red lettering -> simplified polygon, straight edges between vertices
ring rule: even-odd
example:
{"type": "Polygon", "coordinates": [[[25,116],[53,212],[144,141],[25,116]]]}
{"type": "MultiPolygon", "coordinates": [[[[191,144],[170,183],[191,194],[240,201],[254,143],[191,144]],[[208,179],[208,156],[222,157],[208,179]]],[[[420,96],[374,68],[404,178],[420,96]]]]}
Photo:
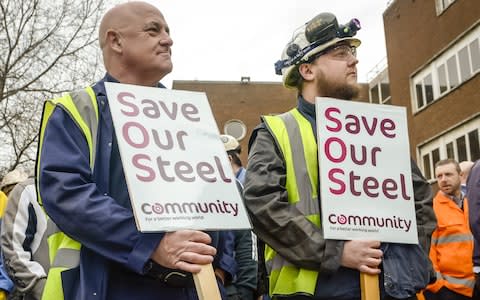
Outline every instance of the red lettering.
{"type": "Polygon", "coordinates": [[[408,195],[407,194],[406,189],[405,176],[402,174],[400,174],[400,182],[402,194],[403,199],[405,200],[409,200],[412,198],[408,195]]]}
{"type": "Polygon", "coordinates": [[[376,197],[380,194],[378,192],[374,192],[370,190],[374,190],[378,189],[379,185],[379,183],[377,179],[373,177],[366,177],[363,183],[363,188],[366,195],[370,197],[376,197]]]}
{"type": "Polygon", "coordinates": [[[187,177],[184,175],[190,175],[193,173],[193,169],[191,165],[188,162],[184,161],[180,161],[176,163],[174,167],[175,173],[180,180],[187,182],[191,182],[195,181],[195,177],[187,177]]]}
{"type": "Polygon", "coordinates": [[[396,127],[395,123],[390,119],[383,119],[381,122],[381,131],[384,136],[388,138],[393,138],[397,135],[394,133],[389,133],[388,131],[394,130],[396,127]]]}
{"type": "Polygon", "coordinates": [[[347,154],[347,152],[346,147],[344,143],[341,139],[334,137],[330,137],[325,141],[324,148],[325,154],[327,158],[331,161],[335,163],[343,162],[344,161],[347,154]],[[332,156],[331,149],[331,145],[334,141],[335,142],[339,144],[341,152],[339,156],[339,157],[336,158],[332,156]]]}
{"type": "Polygon", "coordinates": [[[361,194],[361,192],[360,192],[355,189],[355,185],[356,181],[360,179],[360,176],[356,175],[355,175],[354,171],[351,171],[349,174],[350,182],[349,187],[350,185],[350,192],[355,196],[360,196],[361,194]]]}
{"type": "Polygon", "coordinates": [[[334,107],[330,107],[325,110],[325,116],[327,120],[334,122],[336,126],[335,127],[331,127],[327,125],[326,128],[330,131],[334,132],[338,132],[341,130],[342,126],[341,122],[330,114],[334,112],[336,113],[340,113],[341,112],[340,109],[334,107]]]}
{"type": "Polygon", "coordinates": [[[128,102],[126,98],[129,97],[133,98],[134,101],[135,99],[135,98],[134,94],[127,92],[120,92],[117,97],[117,99],[119,102],[120,103],[132,109],[130,110],[132,111],[128,111],[121,109],[121,112],[125,115],[130,117],[132,116],[136,116],[139,114],[139,110],[137,106],[133,103],[128,102]]]}
{"type": "Polygon", "coordinates": [[[132,158],[132,164],[137,168],[146,172],[147,172],[147,176],[141,176],[143,175],[136,174],[137,179],[144,182],[149,182],[154,180],[155,178],[155,174],[154,170],[147,166],[141,163],[141,160],[146,160],[150,162],[151,160],[149,156],[145,154],[135,154],[132,158]]]}
{"type": "Polygon", "coordinates": [[[395,199],[398,197],[397,193],[391,193],[389,192],[396,191],[397,191],[398,187],[397,183],[392,179],[390,178],[386,178],[382,184],[382,190],[385,196],[390,199],[395,199]]]}
{"type": "MultiPolygon", "coordinates": [[[[387,118],[380,120],[376,117],[369,119],[365,116],[359,116],[351,114],[348,114],[344,117],[345,121],[345,129],[348,133],[353,134],[359,134],[363,128],[369,136],[373,136],[378,130],[387,138],[393,138],[397,135],[394,131],[396,128],[395,122],[391,119],[387,118]]],[[[338,108],[331,107],[325,110],[325,116],[328,121],[332,121],[335,126],[326,126],[327,129],[333,132],[337,132],[341,131],[342,127],[342,122],[337,118],[332,115],[332,113],[342,113],[338,108]]]]}
{"type": "Polygon", "coordinates": [[[205,175],[209,175],[214,174],[214,169],[212,165],[206,162],[199,162],[197,165],[197,172],[200,178],[207,182],[216,182],[216,177],[208,177],[205,175]]]}
{"type": "Polygon", "coordinates": [[[340,186],[336,189],[330,187],[329,189],[331,193],[336,195],[340,195],[344,193],[346,189],[345,184],[343,181],[335,177],[334,175],[338,173],[344,175],[344,173],[342,169],[336,168],[332,168],[328,173],[328,178],[330,181],[339,185],[340,186]]]}
{"type": "Polygon", "coordinates": [[[149,143],[149,138],[148,134],[146,130],[140,123],[134,122],[128,122],[123,125],[122,130],[122,134],[126,142],[131,146],[135,148],[145,148],[149,143]],[[131,130],[129,129],[131,128],[135,128],[139,130],[140,134],[134,134],[130,135],[131,130]],[[141,137],[141,141],[139,142],[135,142],[132,138],[131,140],[131,136],[138,137],[136,138],[141,137]]]}
{"type": "Polygon", "coordinates": [[[182,105],[181,110],[184,117],[189,120],[193,122],[197,122],[200,121],[200,117],[198,116],[194,116],[198,114],[198,108],[192,104],[188,103],[186,103],[182,105]]]}

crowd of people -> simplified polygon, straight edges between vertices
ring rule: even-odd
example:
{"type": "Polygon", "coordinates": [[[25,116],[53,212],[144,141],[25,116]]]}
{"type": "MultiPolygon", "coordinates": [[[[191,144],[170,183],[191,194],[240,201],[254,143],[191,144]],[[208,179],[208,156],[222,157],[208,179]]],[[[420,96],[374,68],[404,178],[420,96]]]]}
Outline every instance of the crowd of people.
{"type": "Polygon", "coordinates": [[[222,299],[235,300],[277,299],[282,300],[352,300],[361,298],[360,273],[380,276],[379,292],[381,299],[480,299],[480,249],[476,243],[480,238],[480,161],[459,163],[451,158],[436,162],[435,171],[438,192],[434,197],[431,185],[424,177],[412,158],[410,165],[419,244],[384,243],[376,240],[334,240],[325,238],[320,220],[321,212],[317,151],[315,101],[318,96],[352,101],[358,94],[356,50],[362,42],[354,36],[361,27],[356,19],[342,26],[332,13],[320,13],[298,29],[288,43],[275,67],[285,86],[298,91],[297,106],[280,115],[264,115],[250,137],[246,169],[240,158],[241,146],[233,136],[220,135],[252,224],[252,230],[220,231],[180,230],[170,232],[142,233],[137,230],[119,149],[108,104],[105,83],[114,82],[150,87],[165,88],[159,81],[172,70],[171,48],[173,44],[168,24],[159,8],[144,2],[128,2],[111,8],[102,18],[98,37],[106,71],[105,76],[93,85],[45,103],[39,138],[35,177],[15,169],[3,177],[0,194],[1,232],[0,299],[86,300],[127,299],[198,300],[192,275],[200,272],[203,265],[212,264],[222,299]]]}

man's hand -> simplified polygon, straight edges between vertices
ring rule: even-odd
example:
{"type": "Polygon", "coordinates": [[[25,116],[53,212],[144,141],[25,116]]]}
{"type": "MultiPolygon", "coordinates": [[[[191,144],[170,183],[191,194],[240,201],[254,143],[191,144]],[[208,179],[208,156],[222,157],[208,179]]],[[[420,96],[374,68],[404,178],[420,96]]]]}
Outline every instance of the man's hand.
{"type": "Polygon", "coordinates": [[[196,273],[200,272],[201,268],[200,265],[212,263],[217,250],[209,245],[211,242],[211,237],[204,232],[192,230],[181,230],[178,231],[166,233],[155,250],[152,254],[151,259],[162,266],[169,268],[182,270],[187,272],[196,273]]]}
{"type": "Polygon", "coordinates": [[[345,242],[343,251],[342,256],[341,265],[346,267],[359,270],[361,272],[369,274],[379,274],[381,270],[377,267],[380,265],[383,252],[379,249],[380,245],[380,241],[369,241],[353,240],[345,242]]]}

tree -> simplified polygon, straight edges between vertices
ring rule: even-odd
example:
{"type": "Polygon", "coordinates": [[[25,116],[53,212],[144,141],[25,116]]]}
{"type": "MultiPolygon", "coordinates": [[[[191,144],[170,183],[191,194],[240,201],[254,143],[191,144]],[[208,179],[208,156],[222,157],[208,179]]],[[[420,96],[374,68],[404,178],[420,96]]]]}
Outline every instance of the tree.
{"type": "Polygon", "coordinates": [[[103,70],[99,62],[100,58],[97,43],[98,38],[97,29],[106,4],[104,0],[0,0],[0,176],[18,167],[28,170],[33,170],[35,159],[41,113],[44,100],[57,96],[67,91],[80,88],[93,82],[103,70]]]}

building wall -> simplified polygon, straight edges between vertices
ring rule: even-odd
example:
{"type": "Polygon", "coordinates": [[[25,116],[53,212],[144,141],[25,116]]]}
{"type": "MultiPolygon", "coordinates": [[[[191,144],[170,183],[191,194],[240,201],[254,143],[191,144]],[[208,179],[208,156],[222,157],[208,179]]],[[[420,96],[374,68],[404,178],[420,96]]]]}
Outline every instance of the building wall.
{"type": "Polygon", "coordinates": [[[422,110],[414,113],[410,81],[412,76],[475,26],[479,23],[480,7],[478,1],[470,0],[456,0],[438,16],[434,0],[396,0],[388,7],[383,16],[384,22],[392,104],[408,107],[408,122],[412,155],[416,158],[419,145],[468,119],[475,117],[480,110],[480,95],[478,87],[480,86],[480,77],[478,73],[467,81],[422,110]]]}
{"type": "MultiPolygon", "coordinates": [[[[297,91],[285,88],[280,82],[252,82],[248,81],[244,82],[240,81],[236,82],[228,81],[183,81],[173,80],[172,89],[205,92],[207,96],[219,129],[220,133],[224,133],[223,129],[226,122],[232,119],[239,119],[247,126],[247,134],[240,142],[243,150],[241,156],[242,161],[246,165],[247,159],[248,140],[253,130],[260,122],[260,116],[262,115],[282,113],[296,106],[297,100],[297,91]]],[[[363,83],[359,98],[366,102],[368,101],[368,86],[363,83]]]]}

